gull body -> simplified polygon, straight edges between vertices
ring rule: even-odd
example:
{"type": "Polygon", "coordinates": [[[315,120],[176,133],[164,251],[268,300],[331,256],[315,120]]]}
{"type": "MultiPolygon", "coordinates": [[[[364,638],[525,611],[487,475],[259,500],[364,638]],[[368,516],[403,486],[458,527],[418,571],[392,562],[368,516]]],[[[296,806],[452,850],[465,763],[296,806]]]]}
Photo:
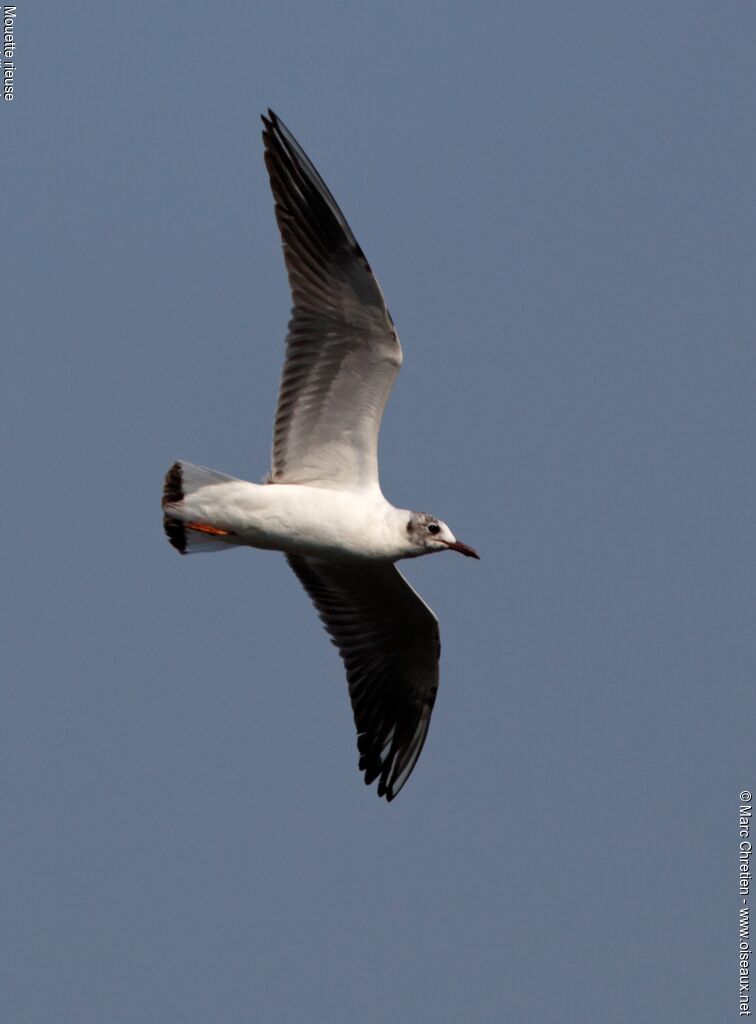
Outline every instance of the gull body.
{"type": "Polygon", "coordinates": [[[402,362],[402,348],[377,280],[338,205],[301,147],[275,114],[263,118],[265,155],[293,300],[284,367],[275,421],[270,473],[263,484],[255,484],[179,460],[166,474],[163,496],[164,529],[172,545],[182,553],[245,547],[282,551],[313,602],[344,662],[358,739],[359,766],[368,784],[378,780],[378,794],[392,800],[408,780],[423,747],[438,686],[440,645],[437,617],[394,567],[396,561],[451,549],[477,559],[475,551],[458,540],[446,524],[428,513],[396,508],[383,497],[378,478],[377,442],[383,410],[402,362]]]}
{"type": "MultiPolygon", "coordinates": [[[[425,547],[420,550],[407,528],[413,514],[410,510],[397,509],[379,492],[356,495],[349,492],[302,485],[258,484],[240,480],[206,486],[184,498],[182,513],[191,522],[207,524],[228,534],[230,546],[243,545],[301,555],[310,555],[333,559],[360,559],[392,562],[426,553],[425,547]]],[[[457,540],[446,526],[434,539],[439,551],[457,540]]],[[[222,541],[222,534],[211,535],[222,541]]]]}

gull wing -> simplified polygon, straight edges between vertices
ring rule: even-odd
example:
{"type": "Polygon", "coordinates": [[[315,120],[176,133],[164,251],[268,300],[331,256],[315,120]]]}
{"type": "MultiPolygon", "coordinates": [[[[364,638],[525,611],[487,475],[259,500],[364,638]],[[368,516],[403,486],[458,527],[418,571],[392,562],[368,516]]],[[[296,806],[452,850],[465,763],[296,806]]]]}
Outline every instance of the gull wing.
{"type": "Polygon", "coordinates": [[[358,736],[359,769],[364,772],[366,785],[378,780],[378,794],[391,801],[407,781],[421,752],[426,736],[439,682],[440,636],[436,616],[392,564],[336,563],[307,556],[288,555],[288,562],[304,587],[345,663],[350,697],[358,736]]]}
{"type": "Polygon", "coordinates": [[[292,317],[289,321],[285,361],[274,428],[270,482],[303,484],[359,491],[378,487],[377,442],[383,410],[403,359],[400,344],[378,282],[338,205],[299,144],[271,110],[268,118],[263,116],[265,155],[293,300],[292,317]]]}

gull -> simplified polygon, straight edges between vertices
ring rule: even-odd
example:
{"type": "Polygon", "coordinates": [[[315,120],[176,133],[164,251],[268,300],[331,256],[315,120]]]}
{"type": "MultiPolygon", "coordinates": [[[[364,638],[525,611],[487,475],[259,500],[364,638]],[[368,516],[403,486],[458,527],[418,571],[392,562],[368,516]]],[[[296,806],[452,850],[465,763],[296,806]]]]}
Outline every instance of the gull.
{"type": "Polygon", "coordinates": [[[377,448],[383,410],[403,360],[399,339],[379,285],[342,212],[312,163],[282,121],[269,109],[262,136],[293,303],[273,434],[271,471],[261,485],[178,460],[166,474],[162,503],[165,531],[172,546],[183,554],[242,546],[282,551],[311,600],[344,662],[358,740],[359,766],[368,785],[378,780],[377,794],[390,802],[406,783],[423,748],[439,683],[440,636],[437,617],[394,566],[397,560],[450,550],[478,559],[477,552],[457,539],[444,522],[427,513],[396,508],[383,497],[379,482],[377,448]]]}

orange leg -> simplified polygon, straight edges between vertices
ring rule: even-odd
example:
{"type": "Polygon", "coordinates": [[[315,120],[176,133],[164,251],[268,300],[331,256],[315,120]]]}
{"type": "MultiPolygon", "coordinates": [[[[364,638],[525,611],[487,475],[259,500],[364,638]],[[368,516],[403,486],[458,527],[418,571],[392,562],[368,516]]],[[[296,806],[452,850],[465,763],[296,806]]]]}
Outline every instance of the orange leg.
{"type": "Polygon", "coordinates": [[[189,522],[185,524],[185,528],[212,535],[219,536],[231,536],[230,532],[215,527],[211,525],[199,522],[189,522]]]}

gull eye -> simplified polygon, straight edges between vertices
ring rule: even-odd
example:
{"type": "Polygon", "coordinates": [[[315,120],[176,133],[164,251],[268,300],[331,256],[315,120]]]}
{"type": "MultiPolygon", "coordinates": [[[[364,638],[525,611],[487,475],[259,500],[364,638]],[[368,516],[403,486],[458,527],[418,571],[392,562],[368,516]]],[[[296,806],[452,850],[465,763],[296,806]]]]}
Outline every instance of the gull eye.
{"type": "Polygon", "coordinates": [[[434,535],[440,533],[440,525],[437,523],[430,523],[427,527],[428,532],[434,535]]]}

